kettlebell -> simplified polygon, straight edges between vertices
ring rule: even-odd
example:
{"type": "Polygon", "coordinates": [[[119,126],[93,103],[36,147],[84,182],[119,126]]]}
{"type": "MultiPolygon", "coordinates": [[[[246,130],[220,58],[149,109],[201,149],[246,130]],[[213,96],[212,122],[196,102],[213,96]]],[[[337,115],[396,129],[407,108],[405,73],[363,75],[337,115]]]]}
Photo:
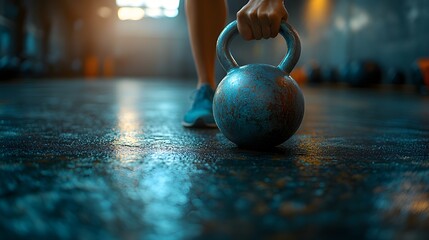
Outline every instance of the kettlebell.
{"type": "Polygon", "coordinates": [[[281,144],[290,138],[298,129],[302,121],[304,113],[304,100],[302,92],[295,81],[291,78],[290,74],[300,57],[301,46],[298,34],[289,24],[282,22],[280,30],[280,34],[285,38],[288,48],[286,56],[277,67],[266,64],[251,64],[239,66],[230,52],[230,44],[233,37],[238,35],[237,22],[233,22],[227,25],[220,35],[217,42],[217,55],[220,62],[227,74],[219,84],[215,92],[213,103],[213,112],[216,123],[221,132],[231,141],[242,148],[270,148],[281,144]]]}

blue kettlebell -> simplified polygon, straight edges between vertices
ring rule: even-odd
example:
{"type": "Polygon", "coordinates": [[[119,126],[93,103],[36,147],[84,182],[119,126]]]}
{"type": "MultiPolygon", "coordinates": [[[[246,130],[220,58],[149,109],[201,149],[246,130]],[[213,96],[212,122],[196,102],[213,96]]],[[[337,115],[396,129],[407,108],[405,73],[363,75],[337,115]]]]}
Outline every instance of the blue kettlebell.
{"type": "Polygon", "coordinates": [[[295,30],[288,24],[284,22],[281,25],[280,34],[285,38],[288,48],[286,56],[277,67],[266,64],[251,64],[243,66],[239,66],[231,54],[229,47],[233,36],[238,35],[237,22],[233,21],[221,33],[217,42],[217,54],[220,62],[227,74],[217,87],[213,102],[213,112],[216,123],[223,134],[231,141],[243,148],[267,148],[276,146],[288,140],[298,129],[302,121],[304,113],[304,97],[297,83],[289,76],[299,59],[301,48],[299,36],[295,30]]]}

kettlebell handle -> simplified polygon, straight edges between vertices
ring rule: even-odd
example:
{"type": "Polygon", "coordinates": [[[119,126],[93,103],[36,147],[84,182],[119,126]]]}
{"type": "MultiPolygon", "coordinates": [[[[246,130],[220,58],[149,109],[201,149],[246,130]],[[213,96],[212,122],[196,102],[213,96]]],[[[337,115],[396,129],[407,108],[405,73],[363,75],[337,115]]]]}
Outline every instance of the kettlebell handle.
{"type": "MultiPolygon", "coordinates": [[[[285,38],[288,48],[287,54],[285,56],[278,66],[281,70],[285,72],[289,75],[297,63],[299,59],[301,51],[301,45],[299,36],[295,29],[290,25],[283,21],[280,28],[280,34],[285,38]]],[[[235,20],[227,25],[220,35],[217,42],[217,55],[220,62],[224,69],[228,72],[232,69],[239,67],[236,61],[232,55],[230,49],[230,45],[232,38],[238,34],[237,21],[235,20]]]]}

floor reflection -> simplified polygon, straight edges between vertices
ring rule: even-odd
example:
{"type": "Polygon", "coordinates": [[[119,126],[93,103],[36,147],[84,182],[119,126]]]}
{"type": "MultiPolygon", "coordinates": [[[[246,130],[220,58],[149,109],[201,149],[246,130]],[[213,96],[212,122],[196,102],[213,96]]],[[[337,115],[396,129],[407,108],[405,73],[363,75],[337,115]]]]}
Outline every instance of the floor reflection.
{"type": "Polygon", "coordinates": [[[142,213],[145,222],[150,223],[153,228],[153,234],[159,239],[164,239],[169,236],[180,237],[178,238],[187,237],[197,230],[196,226],[192,226],[188,221],[183,221],[189,211],[189,192],[192,186],[190,179],[194,172],[192,164],[186,165],[183,163],[183,159],[178,158],[175,154],[167,153],[156,153],[148,157],[147,161],[151,161],[149,164],[154,168],[143,168],[143,179],[139,184],[139,188],[141,192],[141,198],[145,203],[145,208],[142,213]],[[194,228],[194,232],[188,230],[194,228]],[[165,161],[173,160],[169,163],[165,161]]]}
{"type": "Polygon", "coordinates": [[[116,113],[117,123],[116,134],[113,143],[117,158],[124,162],[129,161],[134,161],[139,158],[139,153],[132,148],[144,146],[142,145],[143,137],[142,131],[143,129],[141,113],[137,107],[139,102],[139,98],[144,92],[140,85],[132,81],[128,81],[124,82],[121,82],[116,85],[117,115],[116,113]]]}
{"type": "Polygon", "coordinates": [[[113,147],[116,158],[120,160],[112,174],[113,184],[119,186],[124,195],[133,202],[133,206],[140,206],[140,208],[131,208],[145,227],[144,239],[168,239],[173,237],[177,239],[194,237],[199,231],[198,225],[193,224],[185,219],[190,210],[189,192],[192,187],[192,178],[196,171],[193,164],[196,160],[191,156],[172,152],[168,150],[172,138],[170,126],[163,124],[153,126],[145,133],[143,124],[145,117],[152,117],[154,113],[161,119],[168,119],[168,115],[176,105],[171,103],[168,92],[162,92],[155,95],[145,90],[141,83],[137,84],[128,81],[119,83],[116,88],[117,98],[117,134],[113,142],[113,147]],[[151,135],[151,139],[144,139],[147,134],[151,135]],[[140,107],[145,103],[145,108],[140,107]]]}
{"type": "MultiPolygon", "coordinates": [[[[395,176],[392,180],[385,185],[374,190],[376,196],[375,201],[375,205],[378,211],[377,217],[377,221],[384,222],[389,222],[390,226],[396,226],[407,229],[408,228],[415,225],[420,222],[420,224],[427,224],[429,219],[429,201],[428,186],[425,181],[426,177],[426,173],[417,174],[412,172],[407,173],[395,176]]],[[[395,228],[390,228],[389,231],[395,231],[395,228]]]]}

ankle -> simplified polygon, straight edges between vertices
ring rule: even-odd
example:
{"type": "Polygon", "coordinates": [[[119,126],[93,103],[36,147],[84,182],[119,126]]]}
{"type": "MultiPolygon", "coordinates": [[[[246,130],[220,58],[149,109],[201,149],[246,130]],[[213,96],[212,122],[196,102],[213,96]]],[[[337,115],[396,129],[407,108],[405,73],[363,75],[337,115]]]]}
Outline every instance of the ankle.
{"type": "Polygon", "coordinates": [[[216,87],[214,83],[206,81],[198,81],[197,88],[198,89],[199,89],[203,86],[207,85],[209,86],[214,90],[216,87]]]}

